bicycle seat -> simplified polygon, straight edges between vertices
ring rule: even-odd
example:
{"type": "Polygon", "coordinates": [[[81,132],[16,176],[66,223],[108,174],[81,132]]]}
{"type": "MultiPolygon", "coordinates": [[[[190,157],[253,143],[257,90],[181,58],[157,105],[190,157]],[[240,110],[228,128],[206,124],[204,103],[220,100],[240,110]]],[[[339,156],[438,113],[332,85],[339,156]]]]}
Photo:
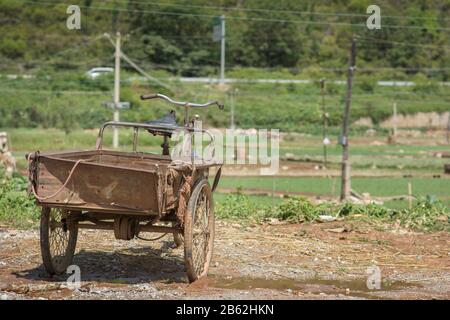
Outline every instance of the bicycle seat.
{"type": "Polygon", "coordinates": [[[159,134],[168,135],[170,136],[172,132],[173,131],[179,127],[176,121],[176,114],[174,110],[172,110],[162,117],[158,119],[150,121],[148,121],[145,123],[151,125],[155,125],[155,129],[148,129],[148,132],[154,134],[159,134]]]}

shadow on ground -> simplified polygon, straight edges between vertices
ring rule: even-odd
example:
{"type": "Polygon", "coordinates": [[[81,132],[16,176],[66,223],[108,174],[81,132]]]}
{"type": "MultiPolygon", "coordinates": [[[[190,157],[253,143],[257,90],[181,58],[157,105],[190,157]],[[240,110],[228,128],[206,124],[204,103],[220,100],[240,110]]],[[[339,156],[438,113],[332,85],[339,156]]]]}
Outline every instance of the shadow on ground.
{"type": "MultiPolygon", "coordinates": [[[[184,262],[181,255],[176,251],[168,250],[169,245],[163,245],[162,249],[154,249],[149,247],[127,248],[119,249],[113,252],[93,251],[81,250],[75,254],[73,259],[72,264],[80,267],[82,281],[95,281],[108,283],[125,284],[131,284],[146,283],[152,281],[161,281],[167,283],[187,283],[184,262]]],[[[46,273],[42,264],[34,268],[13,273],[16,277],[31,280],[60,281],[64,281],[71,275],[65,274],[51,277],[46,273]]]]}

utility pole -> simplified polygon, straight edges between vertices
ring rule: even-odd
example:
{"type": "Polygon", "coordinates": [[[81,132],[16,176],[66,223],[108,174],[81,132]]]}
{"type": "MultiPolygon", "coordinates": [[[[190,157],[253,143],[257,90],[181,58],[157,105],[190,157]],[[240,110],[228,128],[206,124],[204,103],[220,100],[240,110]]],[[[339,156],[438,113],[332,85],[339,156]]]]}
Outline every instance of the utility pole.
{"type": "Polygon", "coordinates": [[[328,115],[326,111],[325,102],[324,97],[325,99],[325,80],[323,77],[320,81],[321,87],[322,105],[323,135],[323,157],[324,167],[328,166],[327,165],[327,144],[329,144],[328,133],[327,134],[328,120],[328,115]]]}
{"type": "Polygon", "coordinates": [[[350,174],[349,151],[349,144],[348,140],[349,132],[349,120],[351,103],[352,93],[353,74],[355,69],[356,57],[356,40],[353,36],[352,41],[350,55],[350,60],[348,72],[347,85],[347,90],[343,120],[342,140],[341,143],[343,147],[342,167],[341,180],[341,201],[346,199],[350,196],[351,186],[350,174]]]}
{"type": "Polygon", "coordinates": [[[221,60],[220,79],[220,83],[223,85],[225,82],[225,17],[223,14],[220,18],[221,22],[221,60]]]}
{"type": "MultiPolygon", "coordinates": [[[[121,41],[121,36],[119,31],[116,35],[115,54],[115,66],[114,89],[114,100],[113,102],[114,106],[114,110],[113,121],[120,121],[119,113],[120,95],[120,67],[121,51],[120,47],[121,41]]],[[[113,128],[113,147],[118,149],[119,145],[119,134],[118,129],[115,125],[113,128]]]]}

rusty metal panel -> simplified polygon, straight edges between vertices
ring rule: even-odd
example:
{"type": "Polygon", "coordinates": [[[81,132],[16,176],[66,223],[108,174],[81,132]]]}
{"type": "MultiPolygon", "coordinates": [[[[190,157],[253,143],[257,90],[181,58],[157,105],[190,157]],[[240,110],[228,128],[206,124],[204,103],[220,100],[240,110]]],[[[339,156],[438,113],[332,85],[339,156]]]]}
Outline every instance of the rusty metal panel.
{"type": "MultiPolygon", "coordinates": [[[[115,211],[122,210],[126,212],[146,212],[156,214],[161,214],[162,208],[162,202],[160,196],[163,187],[161,183],[165,181],[161,178],[161,170],[143,170],[141,166],[125,168],[102,163],[95,161],[90,162],[80,162],[74,172],[66,187],[59,193],[51,198],[38,201],[42,204],[49,205],[53,204],[86,209],[101,209],[115,211]]],[[[41,197],[47,197],[55,193],[65,182],[76,161],[72,160],[56,158],[52,156],[39,156],[39,174],[37,178],[37,194],[41,197]]]]}

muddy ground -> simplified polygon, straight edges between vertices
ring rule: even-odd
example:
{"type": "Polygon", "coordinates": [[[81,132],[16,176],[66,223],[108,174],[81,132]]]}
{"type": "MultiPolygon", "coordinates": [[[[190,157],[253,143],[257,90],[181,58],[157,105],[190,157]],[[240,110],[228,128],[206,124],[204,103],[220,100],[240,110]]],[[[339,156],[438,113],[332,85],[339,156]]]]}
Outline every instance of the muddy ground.
{"type": "Polygon", "coordinates": [[[260,225],[240,225],[232,222],[218,221],[216,225],[216,235],[214,255],[208,278],[189,284],[184,273],[183,248],[172,248],[171,235],[152,243],[139,240],[125,241],[115,240],[112,232],[80,230],[77,251],[73,263],[81,268],[81,288],[74,290],[66,288],[67,275],[51,278],[44,273],[41,261],[37,230],[17,230],[5,227],[0,228],[0,299],[236,299],[450,299],[450,234],[442,232],[430,234],[416,233],[401,229],[375,226],[359,221],[336,221],[328,223],[306,225],[280,224],[275,221],[260,225]],[[367,289],[367,267],[377,265],[381,272],[381,289],[367,289]]]}

